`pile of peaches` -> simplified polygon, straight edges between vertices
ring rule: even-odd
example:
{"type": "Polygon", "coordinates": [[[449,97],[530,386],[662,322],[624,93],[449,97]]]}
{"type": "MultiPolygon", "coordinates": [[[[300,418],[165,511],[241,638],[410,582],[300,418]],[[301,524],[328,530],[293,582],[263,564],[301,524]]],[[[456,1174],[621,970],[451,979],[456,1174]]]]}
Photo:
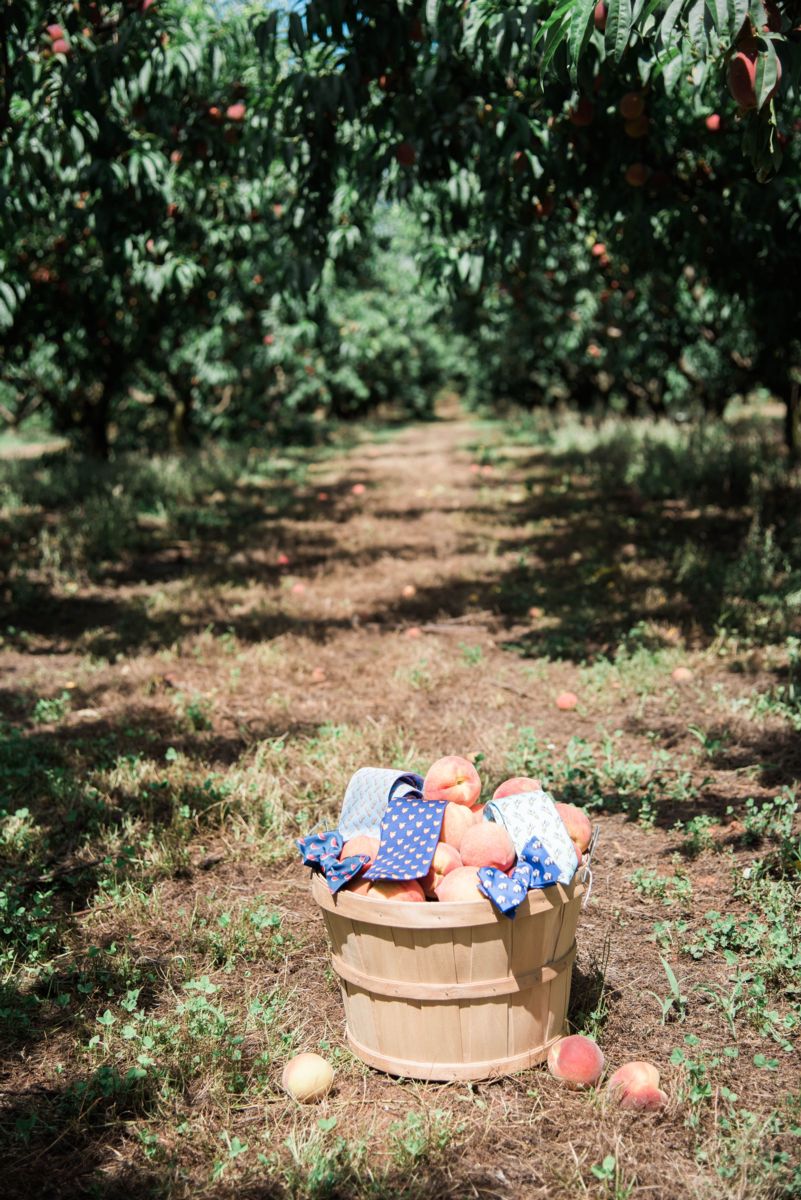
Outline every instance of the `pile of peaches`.
{"type": "MultiPolygon", "coordinates": [[[[447,902],[487,900],[479,888],[478,868],[495,867],[511,875],[517,862],[515,848],[505,827],[483,819],[483,806],[478,803],[482,784],[475,766],[467,759],[452,755],[441,758],[430,767],[424,779],[423,796],[425,800],[446,802],[439,840],[428,873],[418,880],[371,882],[358,875],[346,885],[346,890],[375,898],[414,902],[436,901],[447,902]]],[[[573,843],[580,865],[591,838],[591,824],[584,811],[573,805],[556,803],[556,808],[573,843]]],[[[372,864],[379,850],[379,839],[357,834],[343,845],[340,860],[352,855],[367,855],[370,861],[365,870],[372,864]]],[[[524,792],[541,790],[541,781],[527,777],[514,777],[502,782],[493,794],[493,800],[524,792]]]]}

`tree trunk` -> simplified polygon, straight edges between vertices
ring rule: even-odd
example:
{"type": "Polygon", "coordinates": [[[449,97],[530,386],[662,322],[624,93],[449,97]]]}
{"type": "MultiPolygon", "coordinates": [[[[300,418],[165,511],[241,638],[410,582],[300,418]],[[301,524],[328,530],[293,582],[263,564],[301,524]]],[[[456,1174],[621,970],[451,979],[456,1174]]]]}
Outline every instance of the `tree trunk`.
{"type": "Polygon", "coordinates": [[[799,395],[799,380],[793,379],[790,384],[790,393],[786,403],[785,424],[785,440],[791,462],[795,464],[801,460],[801,399],[799,395]]]}
{"type": "Polygon", "coordinates": [[[97,403],[90,406],[87,415],[86,427],[88,452],[94,457],[108,461],[110,449],[108,430],[109,400],[105,392],[97,403]]]}
{"type": "Polygon", "coordinates": [[[187,446],[190,438],[192,415],[192,398],[191,387],[179,378],[172,378],[172,383],[175,397],[169,418],[169,439],[170,449],[174,452],[183,451],[187,446]]]}

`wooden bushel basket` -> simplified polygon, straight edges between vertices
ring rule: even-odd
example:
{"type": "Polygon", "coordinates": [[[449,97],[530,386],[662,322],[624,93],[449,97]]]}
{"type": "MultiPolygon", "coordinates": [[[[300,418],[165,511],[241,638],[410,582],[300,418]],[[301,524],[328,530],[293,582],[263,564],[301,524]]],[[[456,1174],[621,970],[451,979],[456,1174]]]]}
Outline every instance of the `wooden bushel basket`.
{"type": "Polygon", "coordinates": [[[342,890],[333,896],[321,875],[313,876],[313,895],[323,912],[332,951],[332,965],[341,983],[349,1047],[365,1063],[394,1075],[425,1080],[481,1079],[526,1069],[544,1060],[551,1044],[565,1034],[577,921],[585,889],[580,870],[570,885],[530,891],[512,919],[502,915],[488,902],[420,903],[380,900],[342,890]]]}

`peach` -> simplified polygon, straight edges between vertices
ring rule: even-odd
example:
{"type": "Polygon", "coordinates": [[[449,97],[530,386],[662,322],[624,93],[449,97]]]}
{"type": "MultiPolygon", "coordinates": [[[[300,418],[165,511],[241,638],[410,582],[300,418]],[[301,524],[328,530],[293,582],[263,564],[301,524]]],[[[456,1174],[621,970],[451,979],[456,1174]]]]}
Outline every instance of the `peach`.
{"type": "Polygon", "coordinates": [[[738,51],[731,60],[728,67],[728,84],[731,95],[743,110],[756,108],[757,100],[755,87],[756,81],[756,51],[738,51]]]}
{"type": "Polygon", "coordinates": [[[575,107],[571,107],[568,111],[568,118],[574,126],[583,127],[592,124],[594,112],[592,102],[586,97],[581,96],[575,107]]]}
{"type": "Polygon", "coordinates": [[[577,843],[582,852],[587,850],[592,833],[592,828],[589,819],[584,811],[575,805],[557,802],[555,807],[566,828],[570,839],[577,843]]]}
{"type": "Polygon", "coordinates": [[[464,866],[483,867],[496,867],[504,871],[508,870],[515,862],[515,850],[509,834],[503,826],[490,821],[483,821],[473,825],[463,836],[460,852],[464,866]]]}
{"type": "Polygon", "coordinates": [[[575,693],[566,691],[559,694],[556,699],[556,707],[562,711],[571,711],[575,709],[578,703],[578,698],[575,693]]]}
{"type": "Polygon", "coordinates": [[[371,896],[387,900],[407,902],[425,902],[425,895],[421,886],[417,880],[382,880],[374,883],[369,891],[371,896]]]}
{"type": "Polygon", "coordinates": [[[597,1044],[591,1039],[583,1035],[570,1035],[553,1044],[549,1050],[547,1062],[550,1074],[574,1089],[594,1085],[600,1077],[604,1068],[604,1056],[597,1044]]]}
{"type": "Polygon", "coordinates": [[[340,862],[351,855],[368,855],[370,862],[367,866],[372,865],[379,850],[379,839],[366,835],[355,835],[344,843],[340,856],[340,862]]]}
{"type": "Polygon", "coordinates": [[[364,878],[362,874],[353,878],[350,882],[346,884],[344,889],[354,894],[366,895],[372,890],[372,882],[364,878]]]}
{"type": "Polygon", "coordinates": [[[480,779],[474,765],[463,757],[451,755],[437,760],[429,769],[424,779],[423,794],[425,799],[436,801],[443,800],[463,804],[469,807],[473,806],[479,798],[481,787],[480,779]]]}
{"type": "Polygon", "coordinates": [[[302,1053],[289,1060],[285,1065],[282,1076],[282,1085],[287,1092],[300,1103],[310,1103],[322,1099],[329,1091],[333,1083],[334,1073],[332,1066],[317,1053],[302,1053]]]}
{"type": "Polygon", "coordinates": [[[624,120],[629,121],[633,121],[643,115],[645,108],[645,100],[641,94],[633,92],[629,92],[624,95],[619,104],[619,111],[624,120]]]}
{"type": "Polygon", "coordinates": [[[474,824],[476,817],[472,810],[461,804],[450,802],[445,807],[439,842],[449,844],[459,851],[465,831],[474,824]]]}
{"type": "Polygon", "coordinates": [[[492,800],[501,798],[505,796],[541,790],[542,786],[540,779],[528,777],[513,777],[504,781],[498,786],[493,794],[492,800]]]}
{"type": "Polygon", "coordinates": [[[420,882],[426,897],[434,898],[438,887],[447,874],[463,866],[458,850],[446,842],[441,841],[437,846],[428,872],[420,882]]]}
{"type": "Polygon", "coordinates": [[[625,172],[624,178],[629,185],[633,187],[640,187],[644,186],[648,178],[648,168],[643,164],[638,162],[629,165],[625,172]]]}
{"type": "Polygon", "coordinates": [[[478,871],[476,867],[462,866],[448,873],[441,882],[436,892],[437,898],[440,902],[454,902],[475,901],[486,898],[478,889],[479,882],[478,871]]]}
{"type": "Polygon", "coordinates": [[[608,1092],[618,1100],[622,1100],[627,1093],[658,1088],[660,1077],[658,1069],[651,1063],[636,1060],[625,1063],[609,1079],[607,1085],[608,1092]]]}
{"type": "Polygon", "coordinates": [[[621,1108],[649,1111],[657,1111],[667,1105],[668,1101],[667,1094],[656,1086],[648,1086],[635,1091],[631,1091],[624,1093],[619,1102],[621,1108]]]}
{"type": "Polygon", "coordinates": [[[692,670],[684,666],[680,666],[675,668],[672,673],[671,677],[675,683],[682,684],[688,683],[692,681],[694,677],[692,670]]]}
{"type": "Polygon", "coordinates": [[[364,494],[366,490],[365,485],[360,483],[356,483],[351,487],[352,494],[356,495],[360,495],[364,494]]]}

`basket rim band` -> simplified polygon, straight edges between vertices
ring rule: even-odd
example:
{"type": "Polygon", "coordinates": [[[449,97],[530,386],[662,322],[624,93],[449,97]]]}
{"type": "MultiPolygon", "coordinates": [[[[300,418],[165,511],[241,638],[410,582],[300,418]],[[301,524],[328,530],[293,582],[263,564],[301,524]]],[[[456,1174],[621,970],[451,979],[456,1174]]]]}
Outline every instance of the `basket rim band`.
{"type": "MultiPolygon", "coordinates": [[[[333,914],[369,925],[415,929],[445,929],[475,927],[481,925],[497,925],[511,920],[498,911],[492,903],[485,899],[444,903],[411,903],[394,900],[375,899],[370,895],[360,895],[344,889],[333,895],[320,873],[312,874],[312,895],[319,906],[333,914]]],[[[573,903],[585,893],[586,886],[577,873],[568,885],[558,883],[543,889],[533,889],[528,892],[518,909],[516,918],[538,915],[561,905],[573,903]]]]}
{"type": "Polygon", "coordinates": [[[371,976],[344,961],[340,955],[332,954],[330,963],[340,979],[374,995],[430,1002],[451,1002],[474,998],[489,998],[528,991],[542,983],[549,982],[571,966],[576,954],[576,940],[561,957],[522,975],[458,983],[436,983],[401,980],[392,980],[371,976]]]}

